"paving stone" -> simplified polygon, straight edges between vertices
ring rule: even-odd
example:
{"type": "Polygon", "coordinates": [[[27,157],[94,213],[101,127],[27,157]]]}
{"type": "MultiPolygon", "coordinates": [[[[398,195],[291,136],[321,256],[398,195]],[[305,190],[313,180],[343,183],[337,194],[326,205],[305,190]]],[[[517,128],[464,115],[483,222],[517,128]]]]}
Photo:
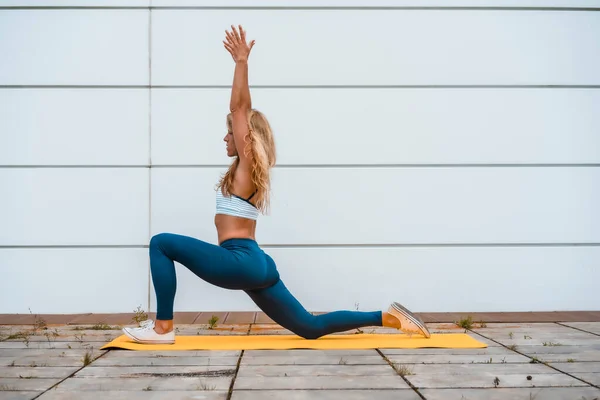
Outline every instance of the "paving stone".
{"type": "Polygon", "coordinates": [[[2,387],[1,393],[5,391],[43,391],[48,389],[54,385],[59,382],[65,378],[34,378],[30,379],[14,378],[0,378],[0,387],[2,387]]]}
{"type": "Polygon", "coordinates": [[[104,350],[93,349],[88,349],[0,349],[0,357],[72,357],[77,356],[82,357],[90,350],[92,354],[95,358],[96,357],[107,352],[104,350]]]}
{"type": "Polygon", "coordinates": [[[380,349],[382,354],[387,356],[392,355],[466,355],[503,355],[516,354],[516,353],[502,346],[497,346],[493,347],[471,349],[453,348],[449,349],[443,348],[428,348],[406,349],[380,349]]]}
{"type": "Polygon", "coordinates": [[[600,373],[572,373],[572,375],[585,381],[593,385],[600,386],[600,373]]]}
{"type": "Polygon", "coordinates": [[[247,366],[240,368],[237,377],[279,377],[310,376],[390,376],[398,375],[390,365],[342,365],[312,365],[290,366],[247,366]]]}
{"type": "Polygon", "coordinates": [[[79,367],[13,367],[7,366],[9,367],[0,367],[0,378],[22,378],[26,379],[33,378],[65,378],[75,372],[79,367]]]}
{"type": "Polygon", "coordinates": [[[556,388],[539,388],[504,388],[484,389],[420,389],[419,392],[428,400],[579,400],[600,398],[600,390],[592,387],[556,388]]]}
{"type": "Polygon", "coordinates": [[[599,335],[600,335],[600,322],[566,322],[561,324],[577,328],[592,333],[599,335]]]}
{"type": "Polygon", "coordinates": [[[288,350],[248,350],[244,352],[244,358],[263,357],[267,356],[292,357],[307,357],[324,356],[328,357],[351,356],[377,356],[381,358],[377,350],[371,349],[334,349],[330,350],[310,349],[292,349],[288,350]]]}
{"type": "Polygon", "coordinates": [[[532,360],[525,356],[515,353],[502,355],[480,355],[476,354],[470,355],[465,354],[461,355],[441,354],[420,354],[412,355],[408,354],[394,355],[390,355],[386,357],[392,362],[399,363],[424,364],[479,364],[492,363],[496,364],[509,363],[528,363],[532,360]]]}
{"type": "Polygon", "coordinates": [[[102,400],[106,399],[115,400],[226,400],[228,396],[228,391],[182,391],[178,390],[168,391],[141,391],[137,392],[131,391],[103,391],[99,394],[98,392],[68,392],[51,390],[39,397],[39,400],[102,400]]]}
{"type": "Polygon", "coordinates": [[[51,357],[43,356],[11,357],[0,357],[0,367],[14,366],[19,367],[83,367],[83,354],[80,356],[68,356],[60,357],[62,356],[51,357]]]}
{"type": "Polygon", "coordinates": [[[238,350],[178,350],[174,351],[170,350],[148,350],[140,351],[118,350],[112,350],[105,356],[109,358],[115,357],[124,358],[130,357],[135,358],[143,357],[152,358],[160,358],[164,357],[168,358],[181,357],[208,357],[212,358],[217,357],[239,357],[242,351],[238,350]]]}
{"type": "Polygon", "coordinates": [[[370,390],[321,390],[317,391],[313,390],[233,390],[232,400],[371,400],[375,399],[380,400],[418,400],[421,398],[411,389],[377,390],[372,389],[370,390]]]}
{"type": "Polygon", "coordinates": [[[494,378],[499,378],[499,387],[523,387],[546,386],[587,386],[580,381],[539,364],[522,364],[512,365],[508,364],[488,365],[462,364],[464,365],[454,365],[454,370],[446,365],[430,365],[426,366],[418,365],[410,366],[414,374],[405,376],[416,388],[445,388],[460,387],[469,388],[486,387],[495,388],[494,378]],[[532,379],[528,381],[527,377],[531,375],[532,379]]]}
{"type": "Polygon", "coordinates": [[[588,346],[517,346],[516,350],[522,353],[530,355],[547,354],[576,354],[576,353],[600,351],[600,345],[592,345],[588,346]]]}
{"type": "Polygon", "coordinates": [[[396,375],[394,376],[301,376],[279,377],[263,377],[257,376],[236,378],[234,386],[234,390],[250,389],[257,390],[270,389],[268,390],[301,389],[392,389],[410,388],[400,376],[396,375]]]}
{"type": "Polygon", "coordinates": [[[196,377],[234,376],[236,367],[234,366],[161,366],[139,367],[105,367],[89,366],[76,373],[75,377],[80,378],[86,377],[103,378],[115,377],[122,378],[128,378],[149,376],[158,377],[191,377],[198,376],[196,377]]]}
{"type": "Polygon", "coordinates": [[[42,392],[40,391],[0,391],[0,400],[29,400],[34,398],[42,392]]]}
{"type": "Polygon", "coordinates": [[[557,368],[564,372],[572,373],[576,372],[593,373],[600,373],[600,362],[568,362],[564,363],[548,363],[553,367],[557,368]]]}
{"type": "Polygon", "coordinates": [[[388,365],[386,361],[380,356],[340,356],[317,355],[313,356],[278,356],[242,357],[241,365],[318,365],[322,364],[331,365],[338,365],[342,362],[344,362],[348,365],[358,365],[362,364],[373,365],[388,365]]]}
{"type": "Polygon", "coordinates": [[[124,357],[114,356],[112,351],[106,355],[93,362],[93,366],[209,366],[236,366],[240,357],[188,357],[184,356],[178,357],[145,357],[142,353],[137,357],[124,357]]]}
{"type": "MultiPolygon", "coordinates": [[[[111,390],[134,391],[194,390],[207,390],[228,391],[232,378],[229,377],[137,377],[135,378],[70,378],[58,385],[56,391],[104,391],[111,390]]],[[[104,396],[97,396],[103,398],[104,396]]]]}

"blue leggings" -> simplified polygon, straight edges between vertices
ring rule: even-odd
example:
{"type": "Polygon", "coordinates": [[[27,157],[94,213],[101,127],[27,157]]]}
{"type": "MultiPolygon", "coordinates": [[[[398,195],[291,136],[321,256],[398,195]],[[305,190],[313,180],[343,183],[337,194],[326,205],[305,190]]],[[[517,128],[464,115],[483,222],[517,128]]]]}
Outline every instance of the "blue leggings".
{"type": "Polygon", "coordinates": [[[310,314],[288,290],[281,280],[273,259],[262,250],[253,239],[229,239],[218,245],[210,244],[191,237],[168,233],[161,233],[152,237],[149,248],[152,278],[157,298],[157,320],[173,320],[173,308],[176,289],[176,276],[174,260],[183,265],[200,278],[214,285],[228,289],[245,291],[259,308],[274,321],[294,333],[306,339],[315,339],[328,334],[366,326],[382,326],[382,311],[365,312],[353,311],[336,311],[319,315],[310,314]]]}

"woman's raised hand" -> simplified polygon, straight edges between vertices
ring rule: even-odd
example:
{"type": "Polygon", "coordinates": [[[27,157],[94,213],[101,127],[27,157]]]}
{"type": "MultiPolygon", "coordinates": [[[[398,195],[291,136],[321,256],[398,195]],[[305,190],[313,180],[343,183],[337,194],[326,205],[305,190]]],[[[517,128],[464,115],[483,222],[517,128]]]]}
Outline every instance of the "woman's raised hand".
{"type": "Polygon", "coordinates": [[[235,62],[246,62],[248,59],[251,50],[255,42],[254,40],[253,40],[246,44],[246,33],[243,29],[241,25],[239,25],[239,33],[236,29],[232,24],[232,32],[226,31],[226,41],[223,41],[224,47],[228,50],[232,57],[235,62]]]}

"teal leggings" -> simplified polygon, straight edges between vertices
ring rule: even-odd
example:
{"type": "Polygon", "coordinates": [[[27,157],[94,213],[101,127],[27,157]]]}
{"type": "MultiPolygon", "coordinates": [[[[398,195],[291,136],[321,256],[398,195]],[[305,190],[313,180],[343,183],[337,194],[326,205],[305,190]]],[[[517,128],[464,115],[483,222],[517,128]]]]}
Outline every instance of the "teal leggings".
{"type": "Polygon", "coordinates": [[[262,250],[253,239],[229,239],[218,245],[210,244],[191,237],[168,233],[161,233],[152,237],[149,248],[152,278],[157,298],[157,320],[173,320],[173,308],[177,282],[174,261],[183,265],[200,278],[214,285],[228,289],[245,291],[259,308],[274,321],[294,333],[306,339],[315,339],[328,334],[368,326],[382,326],[382,311],[363,312],[357,311],[336,311],[319,315],[310,314],[288,290],[281,280],[273,259],[262,250]]]}

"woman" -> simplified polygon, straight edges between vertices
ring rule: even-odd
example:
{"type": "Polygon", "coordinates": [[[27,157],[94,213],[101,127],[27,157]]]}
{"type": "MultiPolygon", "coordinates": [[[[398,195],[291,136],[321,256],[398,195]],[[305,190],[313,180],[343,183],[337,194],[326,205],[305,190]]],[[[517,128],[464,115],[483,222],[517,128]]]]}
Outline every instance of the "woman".
{"type": "Polygon", "coordinates": [[[416,333],[430,338],[429,332],[422,320],[397,303],[393,303],[386,312],[337,311],[316,316],[306,311],[287,289],[281,280],[273,259],[260,248],[255,240],[256,221],[259,213],[265,211],[269,206],[270,168],[274,166],[276,158],[274,141],[270,126],[264,115],[252,108],[248,82],[248,58],[255,41],[246,44],[245,32],[240,25],[238,30],[232,25],[232,32],[226,31],[226,39],[223,43],[235,62],[235,69],[230,104],[230,113],[227,117],[228,132],[224,139],[227,145],[227,154],[235,159],[218,184],[215,223],[218,234],[219,245],[210,244],[190,237],[168,233],[162,233],[152,237],[149,248],[152,277],[157,299],[157,321],[145,321],[139,328],[124,328],[124,333],[134,341],[142,343],[174,343],[173,306],[176,289],[176,277],[174,261],[179,262],[205,281],[227,289],[244,290],[261,310],[277,323],[305,339],[315,339],[328,334],[366,326],[378,326],[395,327],[407,333],[416,333]]]}

